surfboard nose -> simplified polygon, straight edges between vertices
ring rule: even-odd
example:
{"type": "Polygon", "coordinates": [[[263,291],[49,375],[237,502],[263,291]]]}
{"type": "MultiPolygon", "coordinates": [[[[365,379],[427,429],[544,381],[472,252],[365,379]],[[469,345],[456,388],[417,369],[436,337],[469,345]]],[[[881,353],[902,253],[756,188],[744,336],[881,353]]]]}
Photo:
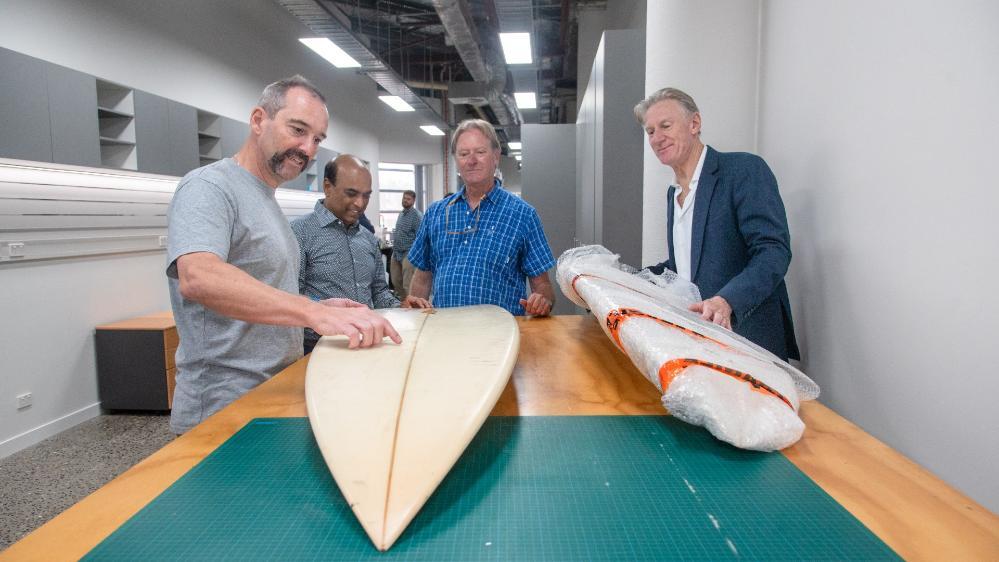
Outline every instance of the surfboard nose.
{"type": "Polygon", "coordinates": [[[406,529],[471,441],[496,403],[509,380],[519,351],[519,330],[515,319],[505,309],[491,305],[438,309],[436,314],[424,314],[417,310],[394,309],[382,311],[402,335],[404,344],[350,350],[341,345],[318,345],[311,357],[306,376],[306,402],[316,441],[345,499],[377,549],[388,550],[406,529]]]}

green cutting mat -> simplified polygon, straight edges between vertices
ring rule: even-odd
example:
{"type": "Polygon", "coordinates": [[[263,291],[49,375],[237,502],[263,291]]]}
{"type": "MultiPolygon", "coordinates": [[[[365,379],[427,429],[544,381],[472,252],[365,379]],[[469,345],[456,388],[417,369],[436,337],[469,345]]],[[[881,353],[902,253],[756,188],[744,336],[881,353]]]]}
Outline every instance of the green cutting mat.
{"type": "Polygon", "coordinates": [[[344,501],[326,467],[306,418],[254,419],[87,555],[88,560],[450,560],[557,560],[782,559],[795,560],[898,559],[894,553],[783,456],[738,450],[715,440],[706,431],[663,416],[602,416],[594,417],[490,417],[456,465],[396,544],[386,553],[376,552],[344,501]]]}

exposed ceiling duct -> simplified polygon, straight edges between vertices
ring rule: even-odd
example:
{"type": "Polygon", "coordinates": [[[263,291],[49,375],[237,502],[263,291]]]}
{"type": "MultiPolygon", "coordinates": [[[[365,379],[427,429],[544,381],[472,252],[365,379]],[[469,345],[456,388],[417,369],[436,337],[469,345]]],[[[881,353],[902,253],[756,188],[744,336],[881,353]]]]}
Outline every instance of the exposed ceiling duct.
{"type": "Polygon", "coordinates": [[[500,33],[527,33],[531,36],[532,48],[532,63],[514,66],[510,69],[515,91],[520,92],[528,91],[538,93],[537,69],[538,65],[538,38],[534,27],[533,4],[532,0],[494,0],[500,33]]]}
{"type": "Polygon", "coordinates": [[[497,48],[480,49],[480,45],[485,44],[478,32],[465,0],[433,0],[433,4],[451,41],[475,82],[485,84],[483,95],[501,127],[520,126],[522,118],[516,106],[506,90],[507,81],[505,61],[497,48]]]}
{"type": "Polygon", "coordinates": [[[369,48],[363,36],[356,36],[351,32],[349,19],[334,6],[315,0],[276,0],[276,2],[296,17],[318,36],[327,38],[361,64],[359,71],[366,74],[388,92],[403,99],[431,124],[435,125],[444,130],[449,128],[447,121],[419,96],[410,87],[394,70],[369,48]]]}

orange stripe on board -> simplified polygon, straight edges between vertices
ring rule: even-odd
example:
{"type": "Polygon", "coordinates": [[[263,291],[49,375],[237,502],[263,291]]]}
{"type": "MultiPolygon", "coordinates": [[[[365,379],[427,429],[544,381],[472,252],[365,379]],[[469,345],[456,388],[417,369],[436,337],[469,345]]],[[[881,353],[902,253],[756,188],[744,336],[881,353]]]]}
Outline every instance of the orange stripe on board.
{"type": "Polygon", "coordinates": [[[702,366],[749,384],[752,391],[774,397],[780,400],[793,410],[794,408],[790,401],[779,392],[763,382],[748,374],[731,368],[698,359],[684,358],[667,361],[659,368],[659,378],[664,393],[670,384],[681,371],[693,365],[702,366]]]}
{"type": "MultiPolygon", "coordinates": [[[[749,384],[753,391],[772,396],[780,400],[793,410],[793,406],[788,399],[776,390],[748,374],[731,368],[698,359],[682,358],[668,361],[659,368],[659,378],[662,390],[665,394],[670,384],[681,371],[690,366],[695,365],[702,366],[749,384]]],[[[632,308],[624,308],[610,311],[607,316],[606,323],[611,336],[619,348],[624,350],[620,335],[621,326],[625,320],[632,318],[644,318],[654,320],[662,325],[679,330],[690,336],[711,342],[731,351],[737,351],[718,341],[690,329],[632,308]]]]}

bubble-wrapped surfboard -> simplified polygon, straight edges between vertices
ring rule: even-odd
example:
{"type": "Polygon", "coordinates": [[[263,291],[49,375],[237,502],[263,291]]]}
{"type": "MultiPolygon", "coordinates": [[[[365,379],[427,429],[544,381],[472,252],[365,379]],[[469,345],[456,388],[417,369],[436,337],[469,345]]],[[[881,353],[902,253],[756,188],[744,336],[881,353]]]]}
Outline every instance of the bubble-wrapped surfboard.
{"type": "Polygon", "coordinates": [[[668,272],[661,277],[635,271],[619,263],[618,257],[599,245],[569,249],[559,259],[557,276],[562,292],[577,304],[591,311],[611,339],[632,361],[649,381],[662,392],[664,406],[672,415],[689,423],[706,427],[715,437],[741,448],[768,451],[785,448],[800,439],[805,427],[797,413],[801,401],[817,398],[819,387],[800,371],[767,351],[731,331],[703,320],[686,307],[700,299],[695,286],[668,272]]]}

